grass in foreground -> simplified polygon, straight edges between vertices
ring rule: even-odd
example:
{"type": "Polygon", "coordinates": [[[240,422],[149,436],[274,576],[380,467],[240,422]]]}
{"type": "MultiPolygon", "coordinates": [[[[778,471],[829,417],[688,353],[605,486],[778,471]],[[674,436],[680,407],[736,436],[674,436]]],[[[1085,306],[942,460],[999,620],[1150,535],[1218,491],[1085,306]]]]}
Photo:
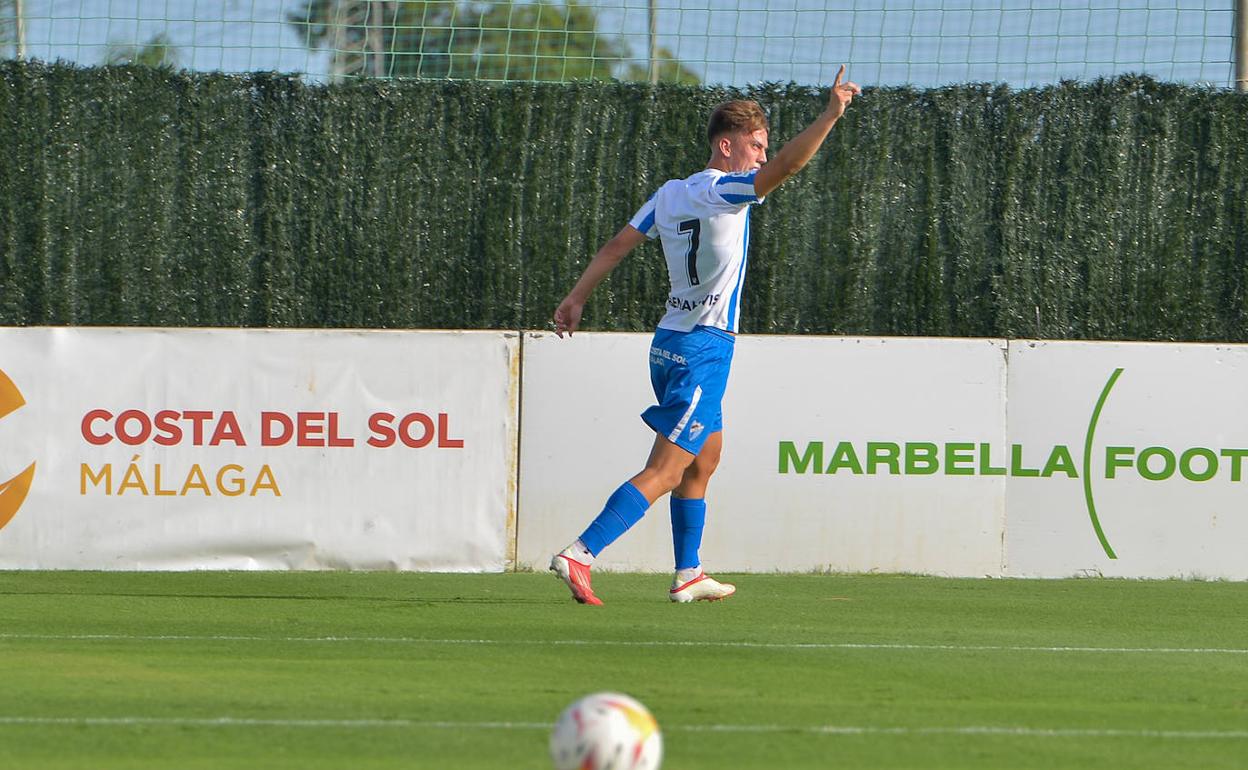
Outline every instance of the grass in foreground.
{"type": "Polygon", "coordinates": [[[620,689],[648,704],[665,732],[665,770],[741,770],[785,768],[1248,768],[1248,583],[962,580],[895,576],[737,575],[738,596],[717,604],[671,605],[665,600],[666,576],[603,573],[594,579],[605,608],[579,607],[548,574],[456,575],[373,573],[8,573],[0,573],[0,768],[213,768],[438,768],[442,770],[543,770],[549,726],[566,703],[587,692],[620,689]]]}

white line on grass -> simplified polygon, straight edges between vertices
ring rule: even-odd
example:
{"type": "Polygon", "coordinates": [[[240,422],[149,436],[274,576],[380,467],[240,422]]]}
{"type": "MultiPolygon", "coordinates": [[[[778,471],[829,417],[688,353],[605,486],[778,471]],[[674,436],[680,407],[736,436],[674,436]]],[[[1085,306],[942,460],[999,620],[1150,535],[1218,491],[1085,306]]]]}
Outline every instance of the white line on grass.
{"type": "MultiPolygon", "coordinates": [[[[719,724],[715,725],[665,725],[663,729],[669,732],[758,733],[794,733],[803,734],[920,736],[929,735],[992,736],[1057,738],[1115,738],[1208,739],[1248,739],[1248,730],[1198,730],[1043,728],[1007,726],[932,726],[906,727],[835,725],[793,726],[777,725],[719,724]]],[[[244,727],[374,729],[381,728],[450,730],[550,730],[552,725],[544,722],[468,721],[429,721],[402,719],[369,719],[347,720],[321,719],[268,719],[225,717],[213,718],[101,717],[38,717],[0,716],[0,726],[140,727],[151,726],[225,728],[244,727]]]]}
{"type": "Polygon", "coordinates": [[[1110,654],[1125,653],[1182,654],[1248,654],[1248,648],[1180,647],[1110,647],[1076,646],[977,645],[888,643],[782,643],[727,641],[579,640],[445,639],[406,637],[315,636],[311,637],[280,637],[237,635],[139,635],[117,634],[36,634],[0,633],[0,640],[185,642],[367,643],[427,645],[472,645],[664,647],[709,647],[753,649],[822,650],[890,650],[913,651],[1090,653],[1110,654]]]}

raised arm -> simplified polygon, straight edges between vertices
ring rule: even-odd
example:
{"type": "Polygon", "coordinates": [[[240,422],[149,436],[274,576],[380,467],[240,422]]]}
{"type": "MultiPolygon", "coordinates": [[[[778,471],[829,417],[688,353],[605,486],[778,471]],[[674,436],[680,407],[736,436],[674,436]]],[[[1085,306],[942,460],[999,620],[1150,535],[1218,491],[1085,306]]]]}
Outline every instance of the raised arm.
{"type": "Polygon", "coordinates": [[[610,273],[631,250],[647,240],[646,236],[631,225],[627,225],[599,249],[573,288],[554,313],[555,332],[561,339],[565,330],[570,337],[579,326],[584,305],[591,293],[610,273]]]}
{"type": "Polygon", "coordinates": [[[854,97],[862,92],[860,87],[852,82],[841,83],[846,67],[841,65],[834,82],[828,102],[820,116],[809,126],[785,144],[777,154],[757,172],[754,182],[755,192],[758,197],[766,196],[784,181],[795,174],[810,161],[854,97]]]}

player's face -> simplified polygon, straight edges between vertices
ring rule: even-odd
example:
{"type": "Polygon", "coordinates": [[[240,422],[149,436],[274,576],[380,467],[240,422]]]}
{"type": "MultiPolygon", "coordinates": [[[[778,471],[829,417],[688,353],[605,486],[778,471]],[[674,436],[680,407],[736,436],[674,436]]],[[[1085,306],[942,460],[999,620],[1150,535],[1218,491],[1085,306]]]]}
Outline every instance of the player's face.
{"type": "Polygon", "coordinates": [[[767,162],[768,132],[765,128],[748,133],[743,131],[730,135],[730,153],[728,159],[731,172],[749,171],[758,169],[767,162]]]}

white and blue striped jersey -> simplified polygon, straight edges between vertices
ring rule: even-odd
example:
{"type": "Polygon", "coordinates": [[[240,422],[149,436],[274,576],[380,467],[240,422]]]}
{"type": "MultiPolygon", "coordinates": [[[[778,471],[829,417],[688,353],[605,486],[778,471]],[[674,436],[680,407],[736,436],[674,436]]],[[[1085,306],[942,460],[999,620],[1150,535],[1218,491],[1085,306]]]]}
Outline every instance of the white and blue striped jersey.
{"type": "Polygon", "coordinates": [[[658,324],[659,328],[688,332],[701,324],[735,333],[738,329],[742,288],[746,269],[749,232],[749,205],[763,202],[755,193],[754,182],[756,171],[734,173],[705,169],[685,179],[667,181],[630,220],[631,225],[649,238],[660,237],[669,272],[671,288],[665,314],[658,324]]]}

